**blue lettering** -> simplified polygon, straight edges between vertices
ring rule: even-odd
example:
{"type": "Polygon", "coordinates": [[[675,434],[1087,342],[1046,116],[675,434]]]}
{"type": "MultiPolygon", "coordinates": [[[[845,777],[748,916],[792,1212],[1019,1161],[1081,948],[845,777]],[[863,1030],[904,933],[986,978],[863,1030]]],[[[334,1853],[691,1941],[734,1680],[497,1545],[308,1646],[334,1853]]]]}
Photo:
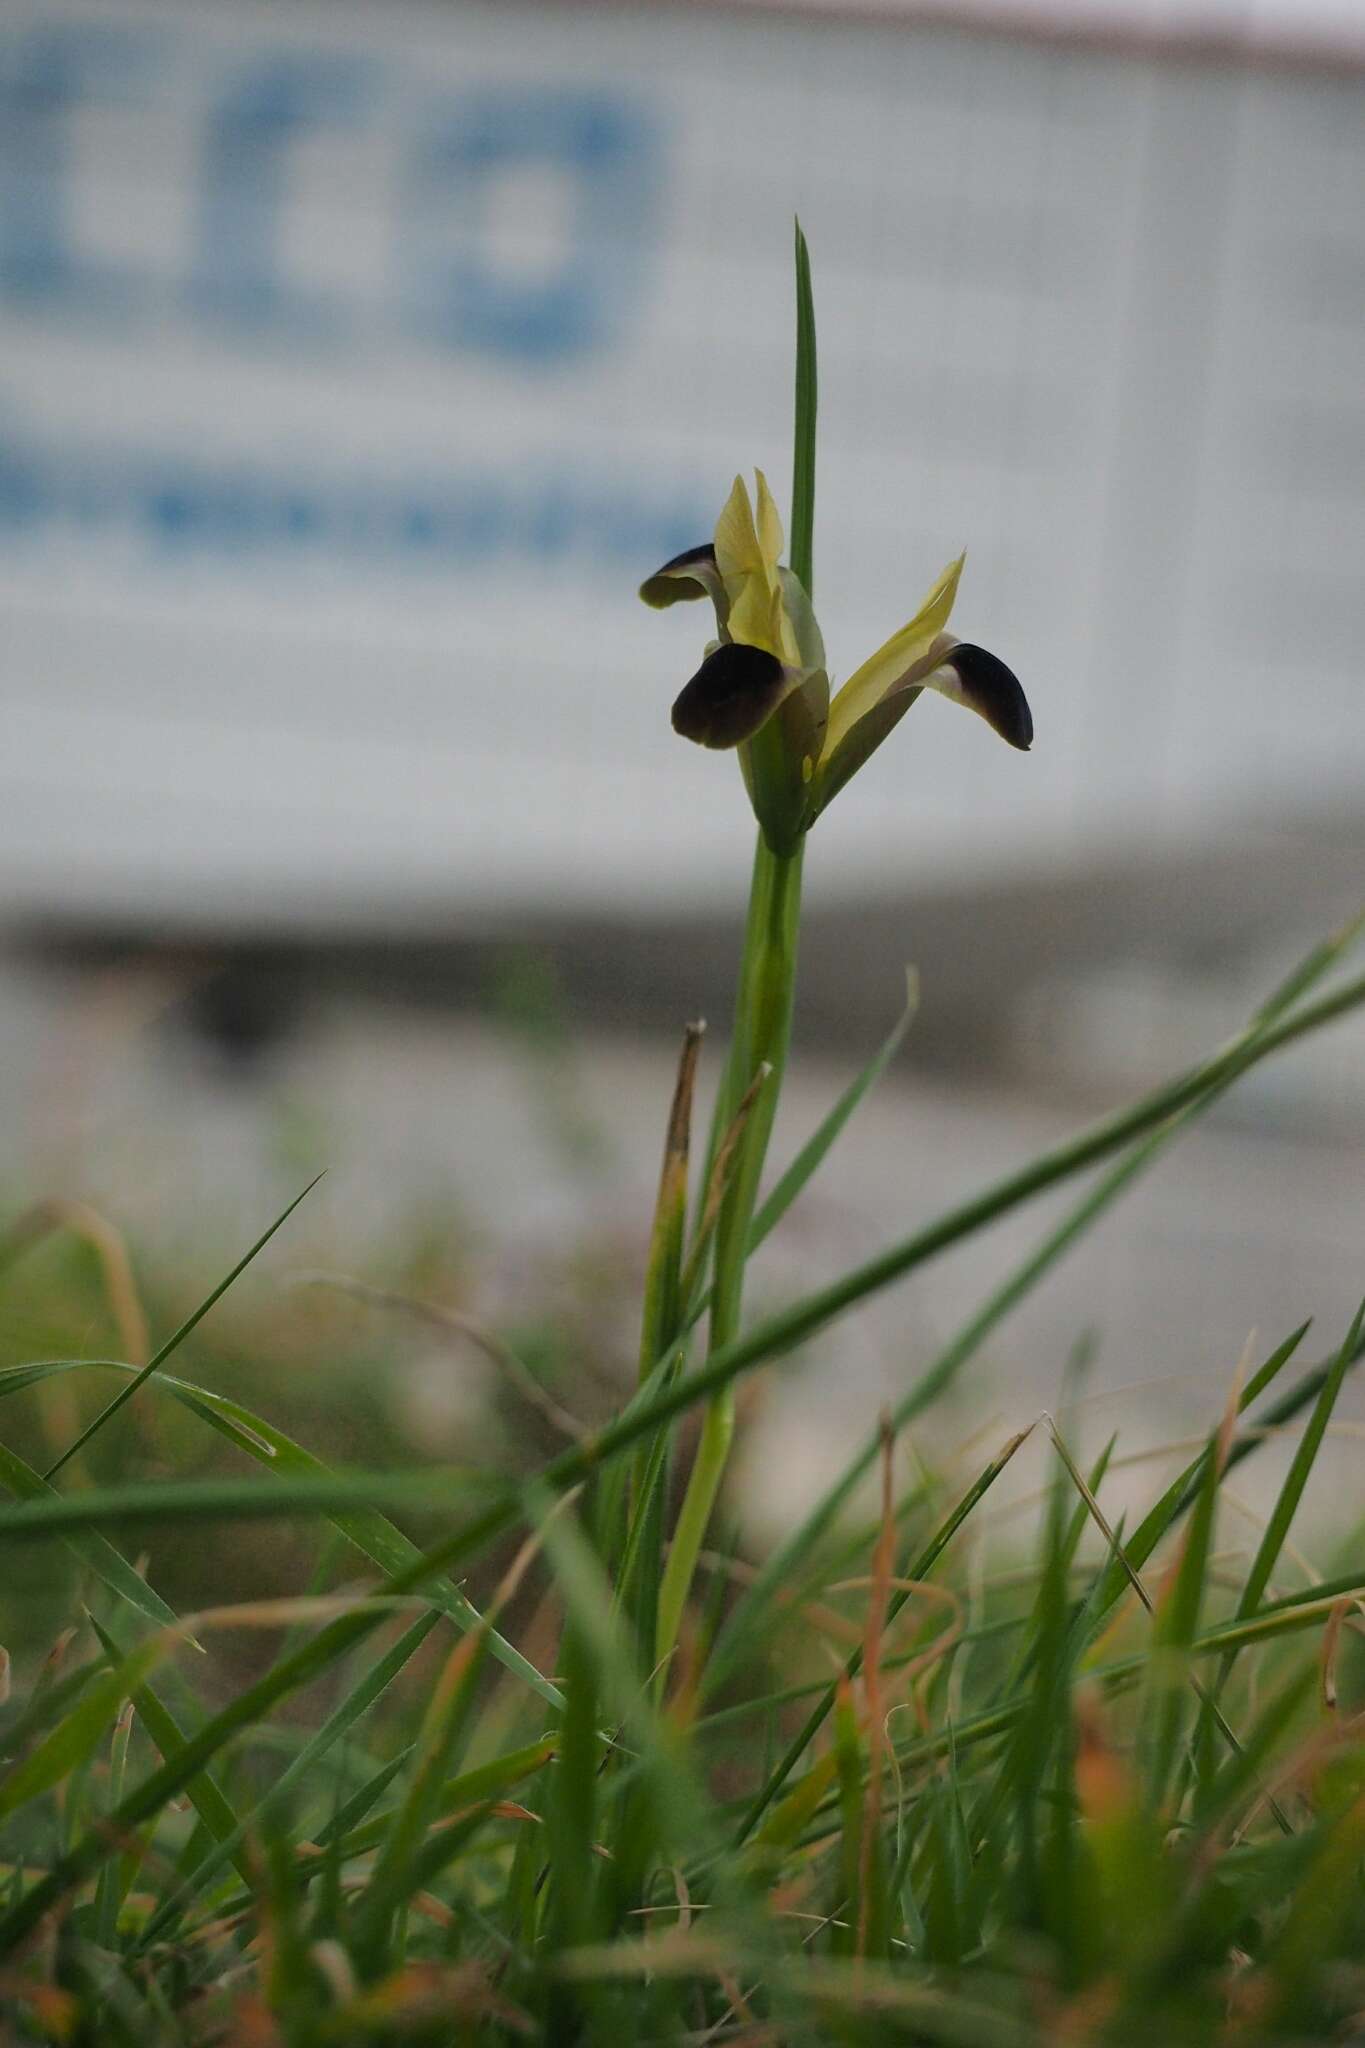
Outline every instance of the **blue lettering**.
{"type": "Polygon", "coordinates": [[[488,91],[443,105],[414,149],[409,172],[403,257],[406,302],[418,330],[447,347],[512,358],[523,365],[552,365],[578,357],[611,339],[639,281],[652,235],[658,186],[658,139],[652,121],[618,97],[589,90],[488,91]],[[498,254],[489,232],[489,207],[500,182],[530,168],[562,180],[566,226],[556,258],[546,271],[528,278],[498,254]]]}
{"type": "Polygon", "coordinates": [[[137,309],[145,291],[145,279],[79,252],[72,244],[69,219],[70,138],[72,119],[84,102],[139,106],[153,38],[136,32],[73,24],[31,31],[0,44],[0,289],[12,298],[89,315],[123,316],[137,309]]]}
{"type": "Polygon", "coordinates": [[[190,300],[201,313],[238,330],[262,331],[315,344],[334,339],[344,328],[344,311],[336,297],[282,277],[279,262],[279,222],[289,194],[289,152],[304,134],[321,126],[355,126],[368,102],[374,67],[365,60],[289,54],[270,58],[238,76],[210,114],[202,159],[197,248],[190,288],[190,300]]]}
{"type": "Polygon", "coordinates": [[[169,451],[125,452],[97,445],[57,451],[38,440],[13,440],[0,431],[0,546],[9,549],[56,530],[79,532],[86,545],[140,543],[151,556],[279,566],[291,559],[346,561],[363,570],[382,563],[441,573],[503,567],[595,572],[625,594],[652,563],[676,553],[706,527],[706,512],[676,483],[645,490],[605,475],[583,477],[559,458],[504,476],[473,468],[442,477],[284,472],[243,464],[221,467],[169,451]]]}

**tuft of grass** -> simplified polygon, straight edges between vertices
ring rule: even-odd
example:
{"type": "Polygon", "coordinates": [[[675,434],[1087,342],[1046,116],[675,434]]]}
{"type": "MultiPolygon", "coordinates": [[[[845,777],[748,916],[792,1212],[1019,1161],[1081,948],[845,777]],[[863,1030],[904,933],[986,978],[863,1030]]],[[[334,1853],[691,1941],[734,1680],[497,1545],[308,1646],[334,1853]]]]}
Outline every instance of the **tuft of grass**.
{"type": "MultiPolygon", "coordinates": [[[[1348,1550],[1330,1576],[1286,1591],[1274,1583],[1346,1377],[1365,1353],[1365,1303],[1326,1359],[1302,1367],[1303,1324],[1238,1385],[1200,1452],[1125,1533],[1105,1508],[1113,1444],[1084,1471],[1062,1426],[1030,1419],[951,1496],[899,1475],[898,1432],[951,1382],[978,1340],[1227,1084],[1226,1052],[1100,1132],[1114,1161],[872,1435],[882,1505],[850,1552],[848,1511],[870,1458],[862,1452],[775,1555],[753,1568],[722,1546],[660,1669],[654,1603],[676,1432],[725,1368],[729,1384],[781,1352],[814,1314],[808,1297],[687,1372],[684,1361],[705,1282],[679,1218],[698,1042],[689,1034],[671,1116],[650,1265],[643,1383],[614,1420],[560,1452],[538,1474],[331,1468],[260,1414],[184,1376],[113,1360],[37,1359],[0,1372],[15,1415],[58,1382],[82,1389],[110,1376],[233,1450],[243,1474],[54,1487],[14,1451],[0,1450],[0,1535],[16,1560],[54,1543],[75,1546],[80,1584],[52,1658],[28,1659],[2,1712],[0,1985],[15,2040],[163,2043],[507,2040],[1049,2042],[1293,2043],[1347,2035],[1364,2002],[1365,1680],[1353,1622],[1365,1592],[1365,1555],[1348,1550]],[[203,1541],[224,1520],[298,1525],[315,1558],[306,1594],[177,1614],[127,1541],[203,1541]],[[1230,1577],[1216,1538],[1226,1475],[1296,1418],[1305,1428],[1249,1566],[1230,1577]],[[982,1504],[1015,1457],[1041,1441],[1053,1467],[1033,1568],[998,1556],[982,1535],[982,1504]],[[497,1592],[479,1612],[458,1579],[521,1531],[497,1592]],[[500,1632],[519,1587],[534,1594],[540,1656],[500,1632]],[[242,1631],[263,1647],[247,1680],[221,1649],[242,1631]],[[391,1515],[446,1519],[423,1549],[391,1515]]],[[[1318,992],[1344,941],[1248,1027],[1239,1072],[1346,1006],[1318,992]]],[[[1101,1149],[1092,1133],[1061,1149],[1047,1179],[1081,1172],[1101,1149]]],[[[987,1220],[1020,1198],[1018,1174],[961,1214],[987,1220]]],[[[858,1299],[901,1265],[883,1258],[848,1295],[858,1299]]],[[[710,1203],[737,1148],[716,1145],[710,1203]]],[[[800,1197],[801,1171],[777,1179],[784,1204],[800,1197]]]]}

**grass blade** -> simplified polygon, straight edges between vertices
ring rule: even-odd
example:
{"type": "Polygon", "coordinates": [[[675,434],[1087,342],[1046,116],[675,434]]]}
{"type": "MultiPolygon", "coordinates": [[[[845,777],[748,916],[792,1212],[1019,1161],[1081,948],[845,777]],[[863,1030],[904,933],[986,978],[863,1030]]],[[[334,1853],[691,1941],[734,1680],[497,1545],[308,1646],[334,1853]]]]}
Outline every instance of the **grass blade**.
{"type": "Polygon", "coordinates": [[[908,968],[906,1002],[888,1037],[793,1159],[758,1210],[751,1226],[747,1248],[751,1255],[784,1216],[825,1159],[829,1151],[868,1093],[872,1090],[900,1049],[915,1015],[918,1003],[918,980],[913,970],[908,968]]]}
{"type": "MultiPolygon", "coordinates": [[[[110,1541],[87,1526],[74,1526],[64,1536],[69,1548],[108,1588],[156,1627],[175,1626],[177,1618],[173,1610],[159,1597],[110,1541]]],[[[0,1445],[0,1483],[30,1506],[59,1513],[64,1499],[33,1468],[7,1447],[0,1445]]],[[[0,1507],[0,1520],[11,1510],[0,1507]]],[[[87,1520],[104,1519],[99,1514],[87,1520]]]]}
{"type": "MultiPolygon", "coordinates": [[[[112,1859],[101,1872],[94,1907],[94,1939],[98,1945],[111,1952],[115,1948],[120,1907],[136,1865],[135,1856],[129,1853],[115,1863],[112,1859]]],[[[122,1796],[133,1718],[132,1702],[126,1702],[119,1715],[111,1741],[108,1787],[108,1802],[115,1807],[122,1796]]]]}
{"type": "Polygon", "coordinates": [[[656,1359],[678,1340],[684,1309],[681,1284],[685,1235],[693,1096],[704,1023],[687,1024],[669,1118],[646,1269],[640,1364],[641,1375],[646,1376],[656,1359]]]}
{"type": "MultiPolygon", "coordinates": [[[[429,1509],[452,1503],[461,1489],[490,1491],[489,1477],[465,1469],[433,1468],[422,1473],[324,1473],[287,1476],[275,1484],[250,1479],[131,1482],[94,1488],[77,1495],[44,1494],[16,1505],[0,1505],[0,1537],[18,1542],[87,1531],[106,1520],[127,1518],[148,1525],[194,1522],[212,1518],[242,1521],[283,1520],[323,1516],[380,1503],[429,1509]]],[[[413,1569],[420,1567],[424,1553],[413,1552],[413,1569]]]]}
{"type": "MultiPolygon", "coordinates": [[[[1140,1571],[1169,1529],[1200,1496],[1207,1463],[1213,1451],[1211,1442],[1171,1483],[1123,1546],[1132,1565],[1140,1571]]],[[[1278,1375],[1293,1356],[1311,1325],[1307,1320],[1272,1352],[1240,1391],[1237,1412],[1243,1413],[1278,1375]]],[[[1130,1583],[1121,1561],[1115,1556],[1106,1565],[1097,1594],[1089,1606],[1088,1619],[1092,1630],[1097,1632],[1106,1615],[1130,1583]]],[[[1260,1437],[1249,1437],[1235,1440],[1228,1455],[1229,1469],[1257,1445],[1260,1437]]]]}
{"type": "MultiPolygon", "coordinates": [[[[272,1473],[315,1477],[321,1487],[338,1480],[344,1489],[348,1480],[261,1416],[228,1397],[165,1372],[156,1384],[236,1447],[272,1473]]],[[[420,1559],[419,1547],[376,1510],[362,1505],[350,1510],[343,1508],[324,1509],[332,1523],[358,1551],[386,1573],[399,1572],[420,1559]]],[[[0,1370],[0,1398],[19,1391],[56,1372],[89,1368],[129,1373],[133,1369],[118,1361],[92,1360],[84,1361],[46,1361],[0,1370]]],[[[490,1640],[491,1654],[552,1707],[562,1707],[562,1694],[516,1648],[495,1631],[490,1640]]],[[[479,1627],[479,1611],[456,1586],[440,1582],[427,1595],[460,1630],[479,1627]]],[[[419,1474],[399,1474],[396,1498],[401,1498],[412,1481],[425,1491],[428,1482],[419,1474]]],[[[430,1502],[435,1505],[444,1482],[437,1478],[430,1502]]],[[[148,1618],[166,1622],[175,1618],[168,1610],[148,1618]]]]}
{"type": "MultiPolygon", "coordinates": [[[[144,1678],[131,1692],[132,1705],[154,1747],[167,1763],[183,1752],[187,1738],[171,1712],[144,1678]]],[[[187,1782],[185,1791],[207,1832],[219,1843],[241,1834],[234,1809],[209,1770],[202,1770],[187,1782]]],[[[114,1663],[127,1655],[114,1636],[92,1615],[91,1624],[109,1660],[114,1663]]],[[[243,1860],[238,1867],[243,1878],[249,1880],[250,1874],[243,1860]]]]}
{"type": "Polygon", "coordinates": [[[65,1464],[75,1457],[173,1353],[235,1282],[323,1177],[320,1173],[296,1196],[232,1269],[129,1382],[84,1429],[44,1476],[49,1482],[65,1464]]]}
{"type": "Polygon", "coordinates": [[[1319,1451],[1348,1368],[1360,1351],[1365,1319],[1365,1304],[1363,1300],[1326,1378],[1295,1453],[1253,1561],[1237,1608],[1237,1618],[1244,1618],[1259,1606],[1283,1547],[1319,1451]]]}
{"type": "Polygon", "coordinates": [[[1077,1174],[1184,1110],[1198,1112],[1241,1076],[1270,1057],[1365,1005],[1365,975],[1351,980],[1268,1029],[1247,1033],[1207,1062],[1143,1099],[1135,1107],[1102,1120],[1065,1145],[1058,1147],[859,1266],[762,1321],[720,1348],[682,1382],[654,1390],[601,1431],[587,1450],[569,1450],[544,1469],[543,1478],[553,1484],[574,1484],[591,1467],[653,1427],[714,1394],[763,1362],[787,1354],[858,1303],[883,1290],[952,1245],[982,1229],[1033,1196],[1077,1174]]]}
{"type": "Polygon", "coordinates": [[[813,539],[818,391],[816,332],[810,260],[806,239],[798,220],[794,227],[796,299],[796,356],[793,447],[793,487],[790,544],[790,566],[813,599],[813,539]]]}
{"type": "Polygon", "coordinates": [[[1196,1638],[1207,1573],[1229,1419],[1206,1455],[1203,1481],[1173,1580],[1156,1607],[1147,1701],[1149,1756],[1148,1785],[1151,1807],[1161,1812],[1178,1745],[1192,1646],[1196,1638]]]}
{"type": "Polygon", "coordinates": [[[65,1717],[0,1780],[0,1822],[5,1821],[24,1804],[57,1786],[93,1753],[112,1725],[125,1701],[175,1645],[171,1635],[164,1633],[149,1639],[119,1661],[106,1676],[93,1682],[65,1717]]]}
{"type": "MultiPolygon", "coordinates": [[[[926,1580],[954,1536],[1031,1433],[1031,1428],[1012,1437],[955,1505],[904,1575],[911,1580],[926,1580]]],[[[737,1839],[744,1842],[803,1756],[836,1703],[838,1679],[830,1683],[743,1817],[737,1839]]],[[[863,1648],[860,1644],[846,1660],[840,1677],[849,1682],[862,1670],[863,1648]]],[[[898,1591],[888,1603],[886,1619],[888,1626],[897,1617],[909,1595],[898,1591]]]]}
{"type": "MultiPolygon", "coordinates": [[[[399,1674],[436,1625],[438,1617],[433,1612],[418,1619],[311,1736],[272,1785],[269,1798],[278,1801],[303,1780],[309,1771],[363,1716],[399,1674]]],[[[138,1947],[145,1948],[171,1924],[237,1855],[252,1827],[261,1821],[267,1802],[263,1800],[240,1818],[229,1832],[217,1836],[215,1847],[187,1875],[181,1887],[159,1907],[143,1931],[138,1947]]],[[[395,1771],[401,1759],[387,1768],[395,1771]]],[[[158,1740],[163,1756],[168,1753],[158,1740]]]]}

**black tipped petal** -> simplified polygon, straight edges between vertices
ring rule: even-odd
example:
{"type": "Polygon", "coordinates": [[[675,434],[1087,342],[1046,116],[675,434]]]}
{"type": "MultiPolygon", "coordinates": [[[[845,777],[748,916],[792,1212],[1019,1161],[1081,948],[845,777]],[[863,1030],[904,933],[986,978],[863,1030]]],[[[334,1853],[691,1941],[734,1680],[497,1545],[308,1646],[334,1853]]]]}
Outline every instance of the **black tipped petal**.
{"type": "Polygon", "coordinates": [[[714,594],[719,584],[714,544],[708,543],[683,552],[670,559],[640,586],[639,595],[644,602],[657,609],[666,608],[679,601],[690,601],[714,594]]]}
{"type": "Polygon", "coordinates": [[[962,701],[981,715],[997,734],[1018,750],[1029,751],[1033,738],[1033,720],[1024,692],[1016,676],[1001,660],[980,646],[960,642],[953,648],[944,665],[954,670],[960,684],[962,701]]]}
{"type": "Polygon", "coordinates": [[[673,728],[680,735],[712,750],[733,748],[752,736],[766,721],[787,691],[789,676],[784,664],[767,651],[742,643],[723,643],[711,653],[677,698],[672,711],[673,728]]]}

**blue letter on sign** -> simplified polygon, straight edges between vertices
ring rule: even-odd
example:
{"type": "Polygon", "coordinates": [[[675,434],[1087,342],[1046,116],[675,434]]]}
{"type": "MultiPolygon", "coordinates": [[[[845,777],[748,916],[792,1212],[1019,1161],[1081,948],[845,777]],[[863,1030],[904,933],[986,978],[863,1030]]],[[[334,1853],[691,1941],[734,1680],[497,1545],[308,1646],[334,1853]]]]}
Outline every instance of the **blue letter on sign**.
{"type": "Polygon", "coordinates": [[[137,309],[143,280],[77,251],[69,232],[72,127],[84,106],[138,107],[154,42],[147,36],[115,28],[110,32],[93,23],[35,30],[0,43],[0,289],[12,298],[82,316],[123,316],[137,309]]]}
{"type": "Polygon", "coordinates": [[[410,304],[422,331],[445,344],[540,365],[556,364],[609,341],[638,283],[652,225],[658,178],[657,134],[650,119],[616,94],[568,89],[512,91],[494,89],[441,108],[414,152],[404,254],[410,304]],[[541,256],[550,214],[554,238],[548,263],[541,256]],[[518,241],[522,240],[535,262],[519,261],[518,241]]]}
{"type": "Polygon", "coordinates": [[[315,342],[333,338],[341,326],[341,308],[334,297],[281,276],[278,255],[281,217],[290,195],[290,147],[317,126],[353,125],[362,112],[372,67],[364,60],[290,54],[265,60],[234,79],[212,113],[204,150],[199,242],[191,295],[199,311],[245,331],[268,330],[284,337],[315,342]]]}

